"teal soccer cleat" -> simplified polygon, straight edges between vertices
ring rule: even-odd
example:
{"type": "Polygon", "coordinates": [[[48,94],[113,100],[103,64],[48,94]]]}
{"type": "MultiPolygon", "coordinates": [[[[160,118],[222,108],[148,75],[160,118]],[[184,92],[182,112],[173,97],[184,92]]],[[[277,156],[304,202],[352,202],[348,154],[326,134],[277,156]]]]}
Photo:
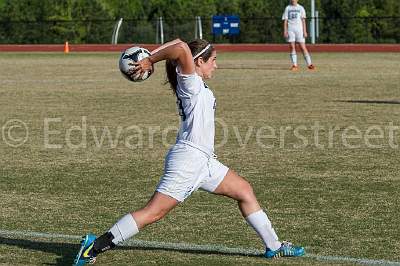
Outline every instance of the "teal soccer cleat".
{"type": "Polygon", "coordinates": [[[267,248],[267,249],[264,255],[267,258],[271,258],[290,257],[299,257],[304,255],[305,251],[303,247],[297,246],[293,246],[293,244],[289,242],[283,242],[281,246],[278,250],[273,251],[267,248]]]}
{"type": "Polygon", "coordinates": [[[92,234],[87,234],[89,235],[84,236],[81,242],[81,247],[74,261],[74,262],[73,266],[82,266],[88,263],[91,264],[95,263],[96,259],[96,255],[93,250],[94,241],[96,240],[96,236],[92,234]]]}

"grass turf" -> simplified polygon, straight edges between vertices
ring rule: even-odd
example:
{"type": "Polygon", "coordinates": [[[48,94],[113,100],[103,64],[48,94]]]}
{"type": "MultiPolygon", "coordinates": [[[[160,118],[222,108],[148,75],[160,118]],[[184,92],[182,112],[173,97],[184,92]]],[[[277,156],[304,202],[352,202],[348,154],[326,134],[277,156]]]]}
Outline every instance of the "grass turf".
{"type": "MultiPolygon", "coordinates": [[[[267,211],[280,237],[304,245],[308,253],[400,261],[399,210],[400,202],[399,149],[391,147],[387,126],[399,124],[400,107],[397,103],[400,78],[397,71],[400,54],[313,54],[318,70],[310,73],[303,65],[298,73],[288,71],[288,55],[263,53],[218,54],[219,69],[214,79],[208,82],[217,99],[217,153],[221,161],[247,178],[253,185],[260,202],[267,211]],[[384,137],[369,140],[376,148],[366,145],[365,139],[347,139],[352,148],[344,143],[341,133],[357,134],[357,130],[347,130],[352,126],[358,128],[363,135],[373,126],[384,129],[384,137]],[[285,127],[301,127],[302,140],[292,130],[282,131],[285,127]],[[314,125],[320,125],[318,144],[315,141],[314,125]],[[260,135],[270,132],[275,129],[273,137],[260,139],[260,135]],[[329,139],[329,128],[338,130],[329,139]]],[[[118,53],[90,54],[2,53],[0,57],[0,126],[3,133],[0,140],[0,229],[81,235],[89,231],[100,234],[127,212],[142,207],[151,195],[162,173],[164,156],[168,148],[174,141],[178,120],[174,97],[163,83],[165,78],[162,65],[158,66],[154,75],[146,82],[134,84],[123,79],[117,69],[118,53]],[[26,143],[18,147],[9,147],[8,127],[12,118],[25,122],[29,134],[26,143]],[[112,140],[105,135],[103,145],[98,144],[107,127],[112,140]],[[86,125],[86,137],[81,134],[82,123],[86,125]],[[48,148],[48,145],[61,145],[61,148],[48,148]]],[[[261,242],[240,216],[235,203],[229,199],[197,191],[163,220],[143,230],[136,239],[170,242],[184,242],[200,244],[217,244],[233,247],[262,248],[261,242]]],[[[267,261],[259,258],[161,250],[125,249],[104,254],[98,261],[98,265],[137,265],[160,264],[188,265],[275,264],[337,264],[337,262],[323,262],[307,258],[292,260],[267,261]]],[[[0,263],[16,265],[70,264],[78,246],[74,241],[51,241],[43,239],[14,238],[0,238],[0,263]]],[[[25,137],[25,132],[20,128],[13,128],[10,134],[15,139],[25,137]]],[[[399,139],[397,131],[395,144],[399,139]]]]}

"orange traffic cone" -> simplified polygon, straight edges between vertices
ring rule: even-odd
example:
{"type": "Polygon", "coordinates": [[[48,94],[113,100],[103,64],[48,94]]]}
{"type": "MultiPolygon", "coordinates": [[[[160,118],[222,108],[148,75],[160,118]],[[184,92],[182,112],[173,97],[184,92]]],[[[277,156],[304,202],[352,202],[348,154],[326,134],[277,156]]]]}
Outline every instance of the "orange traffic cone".
{"type": "Polygon", "coordinates": [[[69,53],[69,45],[68,40],[66,43],[65,41],[64,49],[64,53],[69,53]]]}

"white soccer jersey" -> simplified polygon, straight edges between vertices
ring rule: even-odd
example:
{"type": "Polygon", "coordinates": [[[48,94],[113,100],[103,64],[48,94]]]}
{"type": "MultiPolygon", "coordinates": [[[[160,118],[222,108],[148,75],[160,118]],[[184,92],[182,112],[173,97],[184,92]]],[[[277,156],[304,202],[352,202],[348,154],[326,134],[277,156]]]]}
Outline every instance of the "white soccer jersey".
{"type": "Polygon", "coordinates": [[[306,19],[306,14],[305,10],[302,5],[296,4],[298,5],[289,5],[286,7],[282,17],[282,20],[288,20],[288,31],[296,31],[303,30],[302,23],[302,19],[306,19]]]}
{"type": "Polygon", "coordinates": [[[181,74],[177,67],[177,79],[178,83],[176,93],[177,91],[177,103],[181,118],[181,123],[179,132],[177,137],[177,141],[188,141],[211,155],[214,151],[215,117],[216,100],[212,92],[205,84],[200,76],[195,73],[190,75],[181,74]]]}

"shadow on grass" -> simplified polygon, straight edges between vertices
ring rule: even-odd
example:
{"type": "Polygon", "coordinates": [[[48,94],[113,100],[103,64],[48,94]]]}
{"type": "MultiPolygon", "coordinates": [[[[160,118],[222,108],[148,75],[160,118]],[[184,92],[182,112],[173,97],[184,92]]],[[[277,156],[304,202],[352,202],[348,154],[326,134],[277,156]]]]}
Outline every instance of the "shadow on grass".
{"type": "Polygon", "coordinates": [[[0,237],[0,245],[15,246],[20,248],[39,251],[49,253],[55,254],[59,256],[56,260],[55,264],[45,263],[43,265],[72,265],[74,257],[79,249],[81,244],[62,243],[56,242],[48,242],[36,240],[19,239],[11,238],[0,237]]]}
{"type": "Polygon", "coordinates": [[[400,101],[392,100],[336,100],[334,102],[348,103],[352,103],[369,104],[400,104],[400,101]]]}
{"type": "MultiPolygon", "coordinates": [[[[47,253],[52,253],[58,256],[55,263],[45,263],[42,265],[55,265],[59,266],[64,265],[72,265],[74,259],[80,247],[80,244],[67,243],[53,242],[49,242],[37,240],[31,240],[14,238],[10,238],[0,237],[0,245],[15,246],[20,248],[39,251],[47,253]]],[[[188,249],[182,248],[174,248],[154,246],[139,247],[127,246],[121,246],[116,249],[119,250],[151,250],[172,251],[181,253],[196,254],[218,255],[233,256],[260,257],[260,255],[254,255],[244,254],[240,252],[235,253],[233,252],[225,252],[218,250],[197,250],[192,248],[188,249]]]]}

